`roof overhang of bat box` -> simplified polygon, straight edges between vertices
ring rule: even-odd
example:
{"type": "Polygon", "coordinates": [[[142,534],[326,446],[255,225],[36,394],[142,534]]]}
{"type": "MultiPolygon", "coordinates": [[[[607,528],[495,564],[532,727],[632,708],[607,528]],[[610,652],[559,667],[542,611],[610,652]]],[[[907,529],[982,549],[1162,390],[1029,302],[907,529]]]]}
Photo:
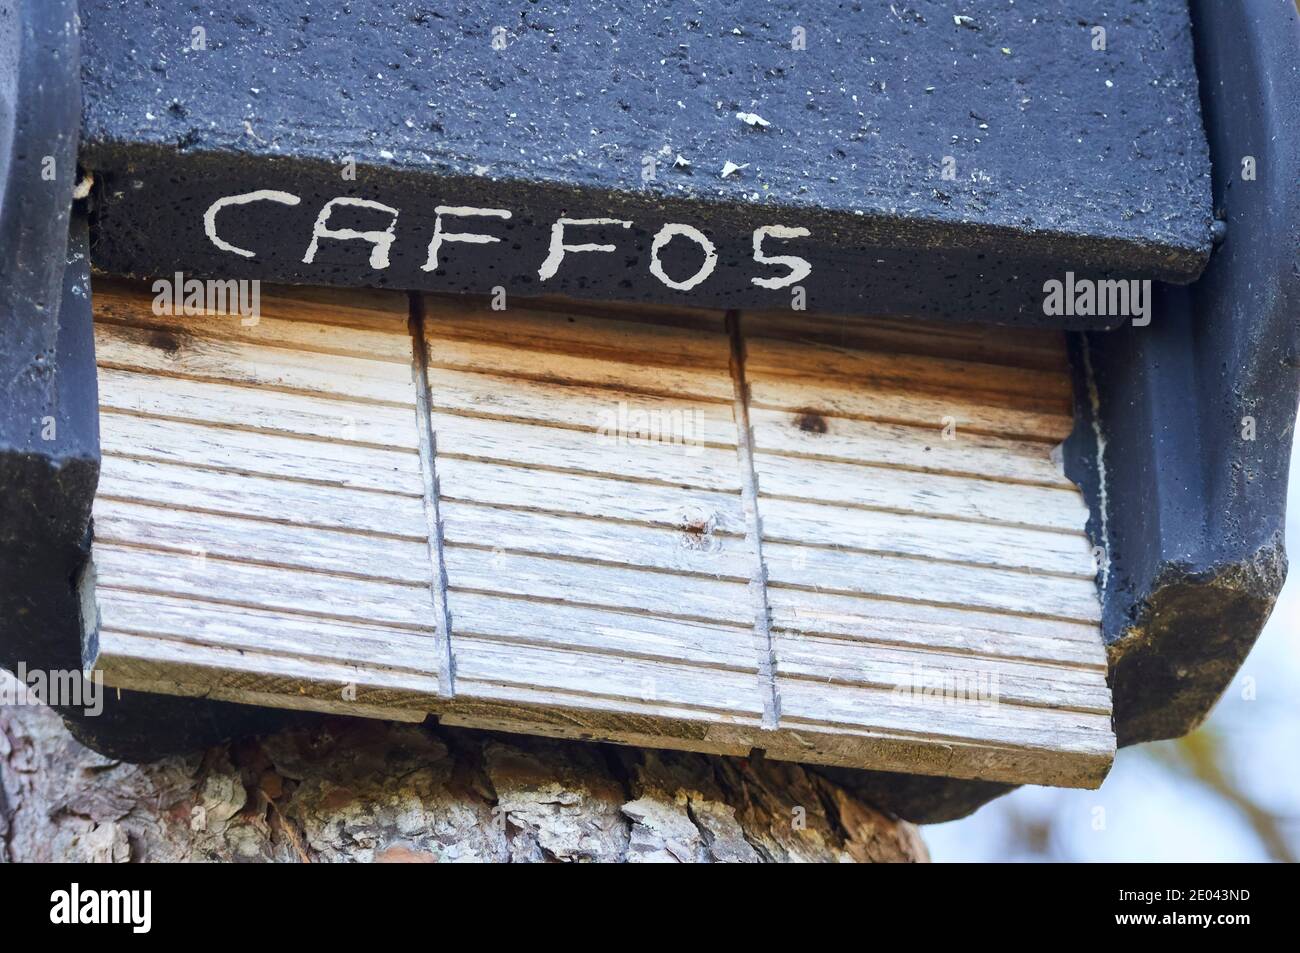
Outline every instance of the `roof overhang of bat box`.
{"type": "MultiPolygon", "coordinates": [[[[129,516],[121,506],[101,517],[101,392],[106,340],[126,356],[129,342],[92,313],[91,268],[109,294],[124,279],[182,278],[160,294],[168,310],[184,312],[186,279],[366,288],[487,300],[517,296],[614,308],[698,309],[718,315],[721,385],[700,371],[692,387],[763,386],[762,348],[736,326],[750,315],[869,317],[903,327],[997,327],[1004,343],[1067,331],[1074,424],[1063,446],[1064,473],[1083,490],[1117,744],[1180,736],[1198,725],[1233,678],[1266,620],[1285,576],[1284,505],[1300,368],[1300,220],[1294,186],[1300,166],[1300,24],[1289,2],[1051,0],[958,13],[940,3],[695,4],[689,11],[613,2],[596,16],[564,5],[469,2],[444,12],[409,3],[311,4],[242,0],[199,12],[182,0],[0,0],[0,662],[13,671],[78,670],[103,656],[91,556],[97,521],[129,516]]],[[[921,822],[961,816],[1021,779],[1096,785],[1110,762],[1103,743],[1074,777],[1037,774],[1032,758],[982,769],[979,754],[939,765],[932,745],[886,744],[856,762],[813,740],[815,718],[781,733],[770,700],[719,751],[762,749],[821,763],[886,808],[921,822]]],[[[63,705],[70,729],[93,748],[128,759],[148,759],[302,718],[271,697],[264,706],[134,689],[109,696],[97,716],[63,705]]],[[[488,712],[484,702],[427,708],[456,723],[566,732],[488,712]]],[[[585,725],[574,735],[656,743],[653,717],[637,732],[585,725]]],[[[761,427],[747,434],[714,440],[763,456],[761,427]]],[[[417,312],[408,328],[422,354],[431,326],[417,312]]],[[[288,338],[305,333],[273,310],[269,326],[288,338]]],[[[771,545],[765,583],[780,583],[779,542],[771,545]]],[[[421,368],[424,422],[436,368],[421,368]]],[[[432,696],[447,689],[450,670],[430,671],[432,696]]],[[[737,424],[754,409],[737,390],[737,424]]],[[[765,506],[761,480],[747,503],[765,506]]],[[[454,299],[425,297],[425,312],[454,299]]],[[[678,336],[688,318],[664,318],[678,336]]]]}

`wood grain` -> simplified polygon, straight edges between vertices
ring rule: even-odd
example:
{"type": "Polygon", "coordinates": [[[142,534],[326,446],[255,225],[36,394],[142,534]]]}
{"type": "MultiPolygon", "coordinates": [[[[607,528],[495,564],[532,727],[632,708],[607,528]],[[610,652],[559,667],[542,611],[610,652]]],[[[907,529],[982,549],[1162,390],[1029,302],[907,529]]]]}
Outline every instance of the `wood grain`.
{"type": "Polygon", "coordinates": [[[125,285],[97,282],[94,290],[103,462],[94,515],[100,621],[97,662],[110,684],[142,690],[201,695],[246,703],[419,720],[441,691],[427,536],[405,297],[377,292],[334,296],[300,290],[264,295],[259,321],[246,325],[234,315],[154,315],[150,298],[125,285]]]}
{"type": "Polygon", "coordinates": [[[409,328],[407,299],[385,293],[269,288],[257,323],[225,315],[158,316],[140,286],[104,281],[94,289],[104,460],[94,520],[99,612],[98,660],[111,685],[411,721],[431,712],[449,724],[713,752],[1006,781],[1096,786],[1115,750],[1086,509],[1053,450],[1073,426],[1071,385],[1061,336],[885,319],[706,312],[541,300],[496,313],[477,300],[424,296],[409,328]]]}

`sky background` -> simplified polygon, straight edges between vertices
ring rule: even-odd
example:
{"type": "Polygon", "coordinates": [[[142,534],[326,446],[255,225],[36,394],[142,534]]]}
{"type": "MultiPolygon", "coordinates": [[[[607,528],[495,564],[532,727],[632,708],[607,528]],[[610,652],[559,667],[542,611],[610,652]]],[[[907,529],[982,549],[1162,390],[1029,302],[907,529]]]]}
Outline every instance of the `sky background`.
{"type": "Polygon", "coordinates": [[[1300,455],[1293,447],[1286,532],[1291,571],[1263,633],[1242,668],[1201,729],[1189,739],[1121,748],[1114,767],[1098,792],[1026,787],[995,801],[964,820],[923,828],[934,861],[1031,860],[1111,861],[1260,861],[1300,856],[1300,455]],[[1189,765],[1210,765],[1222,783],[1206,783],[1189,765]]]}

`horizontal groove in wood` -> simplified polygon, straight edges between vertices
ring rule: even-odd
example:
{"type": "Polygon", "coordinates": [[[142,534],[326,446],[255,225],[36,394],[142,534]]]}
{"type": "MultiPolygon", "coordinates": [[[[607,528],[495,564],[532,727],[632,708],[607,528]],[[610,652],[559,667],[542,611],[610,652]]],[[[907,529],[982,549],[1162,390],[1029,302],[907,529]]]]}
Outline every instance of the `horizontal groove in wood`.
{"type": "Polygon", "coordinates": [[[541,423],[588,431],[594,435],[648,432],[664,443],[679,444],[688,449],[691,444],[735,447],[735,425],[730,404],[644,395],[580,385],[548,383],[431,367],[428,374],[432,410],[481,416],[504,420],[541,423]]]}
{"type": "Polygon", "coordinates": [[[751,621],[745,583],[598,564],[582,563],[487,549],[469,548],[449,543],[444,547],[449,589],[534,597],[563,603],[647,613],[672,618],[743,623],[751,621]]]}
{"type": "Polygon", "coordinates": [[[979,741],[1000,745],[1070,751],[1104,753],[1114,748],[1109,715],[1069,711],[1057,711],[1005,703],[916,698],[910,702],[906,694],[887,689],[808,682],[801,679],[779,678],[784,716],[792,729],[805,724],[915,733],[934,743],[946,740],[979,741]]]}
{"type": "Polygon", "coordinates": [[[437,656],[430,652],[433,633],[288,614],[242,606],[232,606],[177,597],[141,593],[100,586],[99,606],[103,628],[114,631],[196,644],[208,644],[234,650],[274,652],[308,661],[331,661],[383,670],[436,673],[437,656]]]}
{"type": "Polygon", "coordinates": [[[331,396],[368,403],[414,406],[414,390],[411,378],[386,361],[305,352],[235,341],[185,335],[178,332],[95,323],[95,346],[99,365],[195,380],[216,381],[252,387],[276,389],[287,392],[331,396]]]}
{"type": "Polygon", "coordinates": [[[561,649],[532,645],[498,643],[458,634],[455,640],[458,679],[531,689],[550,688],[613,702],[623,698],[714,711],[738,712],[750,715],[762,712],[757,682],[751,673],[688,666],[673,662],[592,654],[568,647],[561,649]]]}
{"type": "Polygon", "coordinates": [[[920,427],[751,407],[750,415],[756,450],[798,457],[893,467],[898,469],[1075,489],[1052,456],[1051,449],[1040,442],[1020,441],[958,432],[957,439],[944,440],[942,427],[920,427]]]}
{"type": "Polygon", "coordinates": [[[712,526],[715,533],[744,535],[744,521],[739,493],[700,490],[579,474],[462,459],[440,453],[438,459],[441,495],[443,499],[649,524],[673,528],[712,526]]]}
{"type": "Polygon", "coordinates": [[[689,367],[718,369],[725,378],[729,355],[721,314],[696,319],[694,314],[684,323],[631,314],[589,313],[567,306],[561,311],[512,306],[503,311],[469,310],[461,303],[424,295],[426,326],[430,340],[478,341],[493,344],[505,342],[526,352],[551,352],[605,358],[658,367],[689,367]]]}
{"type": "Polygon", "coordinates": [[[100,366],[98,370],[100,409],[173,420],[206,423],[258,433],[279,434],[381,448],[417,450],[412,407],[392,407],[208,381],[195,381],[100,366]]]}
{"type": "Polygon", "coordinates": [[[399,323],[394,315],[378,327],[364,328],[322,323],[304,319],[278,301],[263,302],[257,317],[244,319],[240,314],[155,315],[149,303],[135,307],[119,299],[98,310],[96,321],[111,326],[143,328],[173,332],[174,343],[182,348],[208,341],[224,340],[280,348],[312,354],[358,357],[409,366],[410,347],[404,315],[399,323]]]}
{"type": "Polygon", "coordinates": [[[542,295],[528,298],[528,308],[566,317],[579,317],[586,316],[603,320],[618,320],[667,327],[680,328],[713,335],[723,333],[725,321],[725,311],[697,308],[686,304],[677,305],[611,300],[578,299],[561,295],[542,295]]]}
{"type": "Polygon", "coordinates": [[[426,537],[421,500],[413,492],[393,493],[356,488],[324,485],[153,461],[107,456],[102,460],[98,496],[203,511],[256,518],[287,524],[378,533],[420,540],[426,537]]]}
{"type": "Polygon", "coordinates": [[[521,423],[435,412],[430,419],[438,439],[439,457],[452,456],[546,470],[588,474],[710,490],[740,492],[735,449],[611,436],[530,423],[521,423]]]}
{"type": "Polygon", "coordinates": [[[1071,709],[1109,715],[1110,697],[1103,671],[1004,659],[856,643],[848,640],[782,632],[777,635],[778,675],[818,682],[890,688],[961,686],[973,694],[994,696],[1009,703],[1056,709],[1071,709]]]}
{"type": "Polygon", "coordinates": [[[992,524],[1082,534],[1089,513],[1078,490],[1021,485],[927,473],[910,473],[884,468],[817,460],[801,460],[759,452],[754,459],[761,501],[769,496],[859,507],[863,509],[955,519],[992,524]]]}
{"type": "Polygon", "coordinates": [[[523,598],[457,591],[450,596],[457,638],[464,635],[508,643],[518,642],[631,657],[655,658],[680,664],[754,671],[752,636],[750,628],[551,603],[541,612],[536,602],[523,598]]]}
{"type": "Polygon", "coordinates": [[[1051,578],[1022,572],[954,564],[936,564],[927,560],[823,549],[767,541],[764,551],[770,587],[778,586],[884,597],[960,607],[965,606],[1026,615],[1099,623],[1100,608],[1095,585],[1091,579],[1051,578]]]}
{"type": "MultiPolygon", "coordinates": [[[[371,289],[270,284],[262,282],[259,314],[280,319],[350,328],[405,334],[408,314],[408,296],[400,292],[371,289]]],[[[151,283],[98,275],[94,278],[93,301],[96,320],[128,317],[143,312],[151,314],[155,296],[151,283]]],[[[205,316],[225,317],[218,312],[203,311],[205,316]]]]}
{"type": "Polygon", "coordinates": [[[169,682],[175,693],[242,701],[253,695],[267,700],[284,698],[283,707],[338,713],[401,718],[400,710],[414,707],[423,721],[423,708],[439,694],[433,676],[328,662],[308,661],[289,656],[191,644],[106,630],[101,634],[99,666],[108,685],[134,688],[144,682],[150,691],[169,691],[169,682]]]}
{"type": "Polygon", "coordinates": [[[514,343],[492,343],[440,337],[427,343],[428,366],[451,370],[468,371],[533,382],[612,389],[621,392],[724,402],[728,397],[728,381],[716,368],[684,366],[658,366],[621,359],[564,352],[532,352],[521,349],[514,343]]]}
{"type": "Polygon", "coordinates": [[[433,631],[427,588],[369,580],[347,579],[311,571],[245,564],[197,554],[185,556],[174,553],[98,542],[95,547],[96,569],[101,586],[193,598],[236,605],[364,623],[383,624],[433,631]]]}
{"type": "Polygon", "coordinates": [[[967,358],[959,359],[847,348],[832,345],[750,337],[746,343],[746,372],[755,379],[771,376],[795,378],[802,381],[834,379],[847,385],[905,390],[909,393],[929,393],[953,400],[968,399],[976,403],[991,403],[996,406],[1059,412],[1072,404],[1072,388],[1069,378],[1056,371],[1008,367],[967,358]]]}
{"type": "Polygon", "coordinates": [[[1060,332],[1019,328],[1012,332],[1004,328],[905,318],[822,316],[786,311],[774,312],[746,312],[743,316],[746,339],[775,338],[852,349],[879,350],[1056,371],[1065,374],[1068,368],[1063,336],[1060,332]]]}
{"type": "Polygon", "coordinates": [[[1016,569],[1036,574],[1052,574],[1092,580],[1097,570],[1086,540],[1080,534],[1002,526],[996,527],[950,519],[870,511],[777,498],[763,498],[762,505],[764,539],[886,555],[921,557],[943,563],[1016,569]]]}
{"type": "Polygon", "coordinates": [[[189,553],[196,549],[218,558],[415,585],[427,584],[429,573],[425,560],[426,542],[297,525],[278,524],[243,517],[194,512],[155,504],[142,504],[101,497],[94,509],[96,540],[189,553]]]}
{"type": "Polygon", "coordinates": [[[965,606],[958,607],[922,602],[908,602],[872,596],[777,588],[769,594],[775,626],[810,632],[868,638],[883,638],[882,633],[895,633],[902,638],[910,626],[935,637],[937,646],[987,646],[989,652],[1001,645],[1018,647],[1067,645],[1085,647],[1102,666],[1106,661],[1094,623],[1015,615],[965,606]]]}
{"type": "Polygon", "coordinates": [[[105,455],[139,458],[204,468],[215,468],[250,474],[383,491],[418,491],[420,478],[418,454],[411,450],[393,451],[333,441],[255,432],[227,427],[126,414],[106,409],[100,416],[101,449],[105,455]]]}
{"type": "Polygon", "coordinates": [[[1073,428],[1073,419],[1066,404],[1058,412],[981,404],[965,396],[942,397],[874,386],[857,385],[831,378],[791,380],[787,378],[755,376],[749,380],[750,399],[755,407],[779,410],[806,412],[891,423],[930,427],[939,432],[951,419],[957,433],[965,432],[1055,444],[1067,438],[1073,428]]]}
{"type": "Polygon", "coordinates": [[[743,711],[697,705],[675,705],[665,700],[645,701],[631,694],[615,698],[580,689],[569,692],[553,685],[540,690],[527,683],[505,683],[468,676],[458,684],[457,698],[440,710],[439,723],[569,738],[586,741],[601,737],[621,743],[690,751],[709,751],[744,756],[751,752],[761,716],[743,711]],[[680,729],[683,724],[695,729],[680,736],[664,730],[680,729]]]}
{"type": "Polygon", "coordinates": [[[449,544],[498,548],[503,550],[652,569],[663,571],[747,581],[753,567],[742,538],[714,534],[705,526],[674,529],[516,510],[503,510],[487,506],[455,502],[443,502],[442,511],[444,539],[449,544]]]}

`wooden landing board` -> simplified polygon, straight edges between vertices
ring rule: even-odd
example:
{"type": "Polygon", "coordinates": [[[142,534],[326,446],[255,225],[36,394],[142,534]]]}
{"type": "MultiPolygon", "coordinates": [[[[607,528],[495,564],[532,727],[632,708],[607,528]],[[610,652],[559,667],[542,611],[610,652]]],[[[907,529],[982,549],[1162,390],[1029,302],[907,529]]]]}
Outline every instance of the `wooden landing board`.
{"type": "Polygon", "coordinates": [[[112,686],[416,721],[431,712],[447,723],[692,750],[1005,781],[1096,786],[1115,752],[1085,505],[1052,454],[1072,426],[1070,385],[1060,336],[794,314],[731,314],[665,308],[601,309],[542,299],[496,312],[464,299],[423,298],[411,323],[405,295],[291,290],[263,294],[261,318],[156,315],[143,288],[103,280],[94,287],[104,463],[94,522],[100,620],[96,663],[112,686]]]}

